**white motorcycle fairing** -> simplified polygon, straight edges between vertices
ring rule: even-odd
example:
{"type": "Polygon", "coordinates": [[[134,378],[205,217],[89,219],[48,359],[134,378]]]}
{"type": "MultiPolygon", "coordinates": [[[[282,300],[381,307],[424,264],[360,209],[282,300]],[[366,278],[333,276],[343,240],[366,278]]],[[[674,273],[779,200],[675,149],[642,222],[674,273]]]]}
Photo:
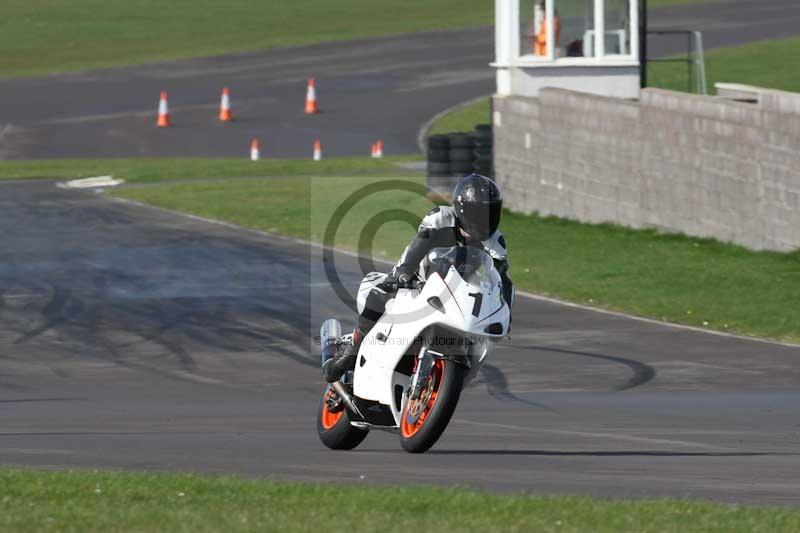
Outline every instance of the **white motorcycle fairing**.
{"type": "MultiPolygon", "coordinates": [[[[482,269],[464,277],[452,264],[446,272],[436,271],[430,273],[422,289],[400,289],[392,300],[388,300],[385,313],[362,342],[356,362],[353,381],[354,395],[359,398],[378,402],[389,407],[396,422],[399,426],[404,402],[412,379],[410,373],[398,371],[398,366],[415,342],[437,358],[450,358],[455,353],[464,360],[458,361],[471,369],[464,382],[473,378],[491,349],[493,340],[508,334],[510,312],[502,297],[500,277],[487,254],[483,259],[482,269]],[[434,330],[448,332],[443,336],[436,335],[425,340],[420,337],[434,330]]],[[[371,289],[383,280],[386,276],[368,276],[359,290],[359,310],[363,309],[364,300],[371,289]]],[[[419,357],[421,353],[413,353],[412,357],[419,357]]]]}

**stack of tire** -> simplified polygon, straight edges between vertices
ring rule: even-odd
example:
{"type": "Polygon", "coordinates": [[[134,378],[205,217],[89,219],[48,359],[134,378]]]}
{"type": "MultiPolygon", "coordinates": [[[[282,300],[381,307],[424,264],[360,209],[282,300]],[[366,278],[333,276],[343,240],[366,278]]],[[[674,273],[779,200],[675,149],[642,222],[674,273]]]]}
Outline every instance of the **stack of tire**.
{"type": "Polygon", "coordinates": [[[469,133],[457,132],[440,135],[432,135],[428,137],[427,146],[427,161],[428,189],[437,193],[450,193],[461,177],[475,172],[488,176],[492,175],[492,131],[490,125],[478,125],[474,131],[469,133]]]}
{"type": "Polygon", "coordinates": [[[475,156],[473,151],[474,149],[474,138],[470,133],[449,133],[450,148],[449,152],[450,160],[450,169],[452,175],[461,177],[472,173],[475,156]]]}
{"type": "Polygon", "coordinates": [[[474,154],[473,171],[477,173],[488,177],[492,177],[493,171],[493,151],[492,130],[491,125],[485,124],[475,126],[475,130],[471,135],[473,138],[474,154]]]}
{"type": "Polygon", "coordinates": [[[452,190],[452,176],[450,162],[450,141],[448,135],[430,135],[427,141],[427,160],[428,190],[438,193],[446,193],[452,190]]]}

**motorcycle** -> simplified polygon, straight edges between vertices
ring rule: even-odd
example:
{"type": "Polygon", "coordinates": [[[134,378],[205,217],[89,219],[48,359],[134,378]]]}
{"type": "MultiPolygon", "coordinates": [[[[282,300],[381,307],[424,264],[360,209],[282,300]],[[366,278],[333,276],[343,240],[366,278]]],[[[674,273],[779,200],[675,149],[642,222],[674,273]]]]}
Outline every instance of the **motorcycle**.
{"type": "MultiPolygon", "coordinates": [[[[462,389],[474,378],[491,351],[495,341],[509,335],[510,311],[502,296],[501,279],[492,259],[481,247],[434,248],[421,263],[422,279],[416,277],[404,286],[388,281],[386,274],[372,273],[365,277],[359,288],[357,301],[359,312],[363,311],[367,295],[375,288],[394,292],[394,297],[388,300],[385,313],[363,340],[358,353],[354,370],[326,387],[318,410],[317,427],[320,439],[328,448],[340,450],[352,449],[359,445],[373,429],[397,432],[402,446],[407,452],[422,453],[431,448],[444,432],[457,406],[462,389]]],[[[335,356],[350,337],[342,335],[340,322],[329,318],[321,325],[320,336],[322,363],[335,356]]]]}

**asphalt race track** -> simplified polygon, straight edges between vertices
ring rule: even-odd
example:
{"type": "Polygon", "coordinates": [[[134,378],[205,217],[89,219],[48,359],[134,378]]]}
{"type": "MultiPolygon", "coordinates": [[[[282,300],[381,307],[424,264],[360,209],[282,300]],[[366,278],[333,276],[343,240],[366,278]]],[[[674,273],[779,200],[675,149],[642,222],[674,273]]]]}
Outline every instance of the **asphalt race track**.
{"type": "MultiPolygon", "coordinates": [[[[708,498],[728,502],[800,503],[800,349],[696,332],[525,298],[516,302],[513,340],[500,346],[478,381],[466,390],[450,428],[431,453],[417,457],[402,452],[394,434],[374,433],[354,452],[329,452],[316,439],[315,418],[322,386],[313,337],[321,318],[339,314],[349,326],[353,318],[331,292],[321,271],[316,247],[113,200],[100,194],[59,189],[51,181],[0,184],[0,289],[0,464],[53,468],[76,467],[222,472],[282,479],[384,484],[407,483],[459,484],[490,489],[642,497],[664,496],[708,498]]],[[[354,287],[360,275],[352,258],[341,255],[335,265],[346,286],[354,287]]]]}
{"type": "MultiPolygon", "coordinates": [[[[322,139],[326,155],[367,155],[372,142],[383,138],[387,155],[417,153],[418,127],[440,111],[454,104],[494,92],[494,71],[488,64],[493,58],[493,30],[487,27],[462,30],[388,37],[87,72],[12,80],[0,80],[0,159],[60,158],[65,157],[215,156],[246,157],[252,136],[262,140],[262,157],[311,157],[313,140],[322,139]],[[168,89],[174,127],[162,131],[153,127],[160,90],[168,89]],[[306,78],[317,77],[321,116],[303,116],[306,78]],[[222,86],[231,87],[236,124],[220,124],[216,118],[222,86]]],[[[786,38],[797,34],[800,23],[800,5],[794,0],[734,0],[713,4],[686,5],[650,11],[650,28],[702,29],[706,48],[736,45],[756,40],[786,38]]],[[[650,56],[685,53],[685,39],[651,37],[650,56]]]]}

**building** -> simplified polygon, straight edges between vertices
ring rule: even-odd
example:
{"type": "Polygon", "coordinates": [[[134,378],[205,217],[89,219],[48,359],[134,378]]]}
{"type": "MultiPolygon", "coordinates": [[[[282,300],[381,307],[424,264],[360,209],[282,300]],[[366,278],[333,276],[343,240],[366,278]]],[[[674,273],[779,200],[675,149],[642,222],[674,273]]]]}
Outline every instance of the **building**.
{"type": "Polygon", "coordinates": [[[545,87],[569,89],[622,98],[638,98],[640,86],[639,55],[639,0],[495,0],[496,10],[495,44],[496,59],[492,66],[496,68],[498,95],[538,96],[539,90],[545,87]]]}
{"type": "Polygon", "coordinates": [[[800,93],[717,83],[718,96],[707,96],[640,87],[639,60],[639,8],[637,0],[496,0],[496,60],[497,90],[492,100],[494,178],[505,191],[505,206],[517,212],[556,216],[591,223],[613,223],[635,228],[650,228],[737,243],[755,249],[790,251],[800,248],[800,93]]]}

